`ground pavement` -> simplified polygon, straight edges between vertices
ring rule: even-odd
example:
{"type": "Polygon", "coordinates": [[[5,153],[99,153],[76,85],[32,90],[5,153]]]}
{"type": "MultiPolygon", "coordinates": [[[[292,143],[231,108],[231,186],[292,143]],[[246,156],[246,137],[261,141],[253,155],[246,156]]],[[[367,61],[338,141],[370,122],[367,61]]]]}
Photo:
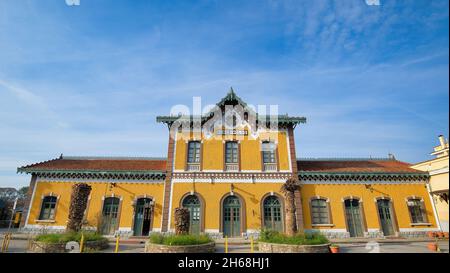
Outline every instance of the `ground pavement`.
{"type": "MultiPolygon", "coordinates": [[[[377,240],[361,239],[336,240],[332,242],[339,245],[341,253],[433,253],[426,247],[431,240],[427,238],[420,239],[375,239],[377,240]]],[[[119,253],[144,253],[144,248],[145,238],[136,238],[132,239],[121,239],[119,246],[119,253]]],[[[29,244],[29,236],[24,234],[14,234],[9,244],[8,253],[14,253],[27,252],[29,244]]],[[[250,240],[238,239],[228,239],[228,253],[251,253],[251,248],[250,240]]],[[[446,240],[439,240],[439,247],[442,253],[449,253],[449,242],[447,238],[446,240]]],[[[225,253],[225,241],[221,239],[216,241],[216,253],[225,253]]],[[[111,238],[110,247],[100,252],[113,253],[115,249],[114,238],[111,238]]],[[[255,242],[254,247],[254,252],[257,252],[257,245],[255,242]]],[[[3,233],[0,237],[0,241],[3,242],[3,233]]]]}

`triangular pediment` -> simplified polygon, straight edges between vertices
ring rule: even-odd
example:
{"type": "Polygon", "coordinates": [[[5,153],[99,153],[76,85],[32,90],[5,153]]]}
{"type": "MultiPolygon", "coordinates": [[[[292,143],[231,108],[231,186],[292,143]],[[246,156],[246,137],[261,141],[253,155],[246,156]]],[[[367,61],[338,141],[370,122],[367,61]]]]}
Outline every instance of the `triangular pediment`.
{"type": "Polygon", "coordinates": [[[222,107],[226,105],[236,105],[238,104],[242,106],[242,107],[246,107],[248,105],[238,96],[237,96],[232,87],[231,87],[229,91],[224,98],[221,99],[216,105],[220,107],[222,107]]]}
{"type": "Polygon", "coordinates": [[[231,87],[228,93],[206,113],[197,116],[191,115],[181,116],[183,115],[173,116],[157,116],[157,122],[162,122],[167,124],[170,128],[174,122],[183,123],[198,124],[213,123],[219,119],[221,119],[232,116],[239,116],[241,120],[249,121],[254,127],[257,124],[267,124],[275,122],[280,126],[295,126],[299,123],[305,123],[307,118],[301,117],[291,117],[287,115],[259,115],[253,105],[249,105],[238,96],[231,87]]]}

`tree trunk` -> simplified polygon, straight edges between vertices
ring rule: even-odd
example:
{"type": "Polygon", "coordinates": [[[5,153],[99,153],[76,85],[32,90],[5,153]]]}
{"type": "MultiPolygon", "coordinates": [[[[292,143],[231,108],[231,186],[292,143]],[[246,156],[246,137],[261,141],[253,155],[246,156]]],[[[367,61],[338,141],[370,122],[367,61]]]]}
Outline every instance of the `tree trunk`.
{"type": "Polygon", "coordinates": [[[297,232],[296,215],[295,196],[295,192],[290,191],[285,193],[286,199],[286,233],[288,236],[292,236],[296,234],[297,232]]]}
{"type": "Polygon", "coordinates": [[[84,215],[86,209],[89,196],[92,187],[85,183],[77,183],[72,186],[72,191],[70,204],[69,209],[68,221],[66,229],[68,231],[79,232],[82,226],[84,215]]]}
{"type": "Polygon", "coordinates": [[[189,233],[190,217],[190,213],[189,209],[185,208],[176,208],[175,211],[175,230],[177,235],[187,234],[189,233]]]}

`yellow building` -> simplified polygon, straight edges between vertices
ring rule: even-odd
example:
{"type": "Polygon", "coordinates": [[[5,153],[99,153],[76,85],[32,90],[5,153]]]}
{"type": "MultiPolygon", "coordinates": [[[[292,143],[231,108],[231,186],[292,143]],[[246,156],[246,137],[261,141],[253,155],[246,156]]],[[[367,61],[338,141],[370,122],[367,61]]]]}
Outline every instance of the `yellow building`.
{"type": "Polygon", "coordinates": [[[424,161],[416,164],[410,167],[415,169],[428,172],[430,176],[429,185],[429,190],[434,202],[438,217],[438,224],[440,225],[440,229],[446,232],[449,232],[449,206],[448,202],[449,186],[449,145],[442,135],[440,135],[439,140],[440,144],[434,147],[434,151],[430,154],[436,158],[430,160],[424,161]]]}
{"type": "Polygon", "coordinates": [[[19,168],[19,172],[31,174],[28,208],[24,213],[22,227],[26,230],[54,229],[63,230],[67,222],[68,209],[72,184],[79,182],[89,183],[92,187],[86,214],[86,228],[96,229],[105,234],[117,234],[142,236],[154,231],[170,232],[174,230],[174,209],[182,206],[190,209],[191,233],[205,232],[215,237],[227,236],[232,237],[255,235],[263,228],[283,231],[285,227],[284,197],[280,191],[282,184],[292,176],[298,177],[302,186],[296,195],[296,221],[299,229],[306,232],[319,231],[330,237],[422,236],[425,232],[437,229],[432,202],[427,192],[428,174],[422,171],[411,169],[409,164],[399,161],[392,157],[384,159],[297,159],[294,138],[294,127],[305,122],[306,118],[283,115],[262,115],[257,113],[231,90],[209,113],[198,115],[159,116],[156,121],[166,124],[169,128],[168,153],[167,158],[98,158],[64,157],[19,168]]]}

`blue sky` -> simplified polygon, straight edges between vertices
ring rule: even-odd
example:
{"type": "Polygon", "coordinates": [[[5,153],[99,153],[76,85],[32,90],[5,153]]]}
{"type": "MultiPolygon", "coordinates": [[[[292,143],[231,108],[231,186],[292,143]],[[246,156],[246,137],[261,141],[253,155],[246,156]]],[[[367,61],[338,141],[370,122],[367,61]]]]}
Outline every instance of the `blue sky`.
{"type": "Polygon", "coordinates": [[[0,6],[0,186],[23,186],[29,184],[29,176],[16,174],[16,167],[57,157],[61,154],[85,156],[166,156],[168,135],[166,127],[155,122],[155,116],[169,113],[171,107],[176,104],[192,105],[192,96],[201,96],[204,104],[216,103],[232,86],[238,95],[250,104],[279,104],[279,112],[297,116],[306,116],[309,121],[295,130],[297,157],[385,157],[392,152],[400,161],[415,162],[428,159],[433,146],[438,144],[437,136],[442,133],[448,138],[449,92],[449,28],[448,1],[406,1],[380,0],[380,6],[367,6],[364,0],[332,1],[264,1],[214,1],[80,0],[80,6],[67,6],[64,0],[2,0],[0,6]]]}

